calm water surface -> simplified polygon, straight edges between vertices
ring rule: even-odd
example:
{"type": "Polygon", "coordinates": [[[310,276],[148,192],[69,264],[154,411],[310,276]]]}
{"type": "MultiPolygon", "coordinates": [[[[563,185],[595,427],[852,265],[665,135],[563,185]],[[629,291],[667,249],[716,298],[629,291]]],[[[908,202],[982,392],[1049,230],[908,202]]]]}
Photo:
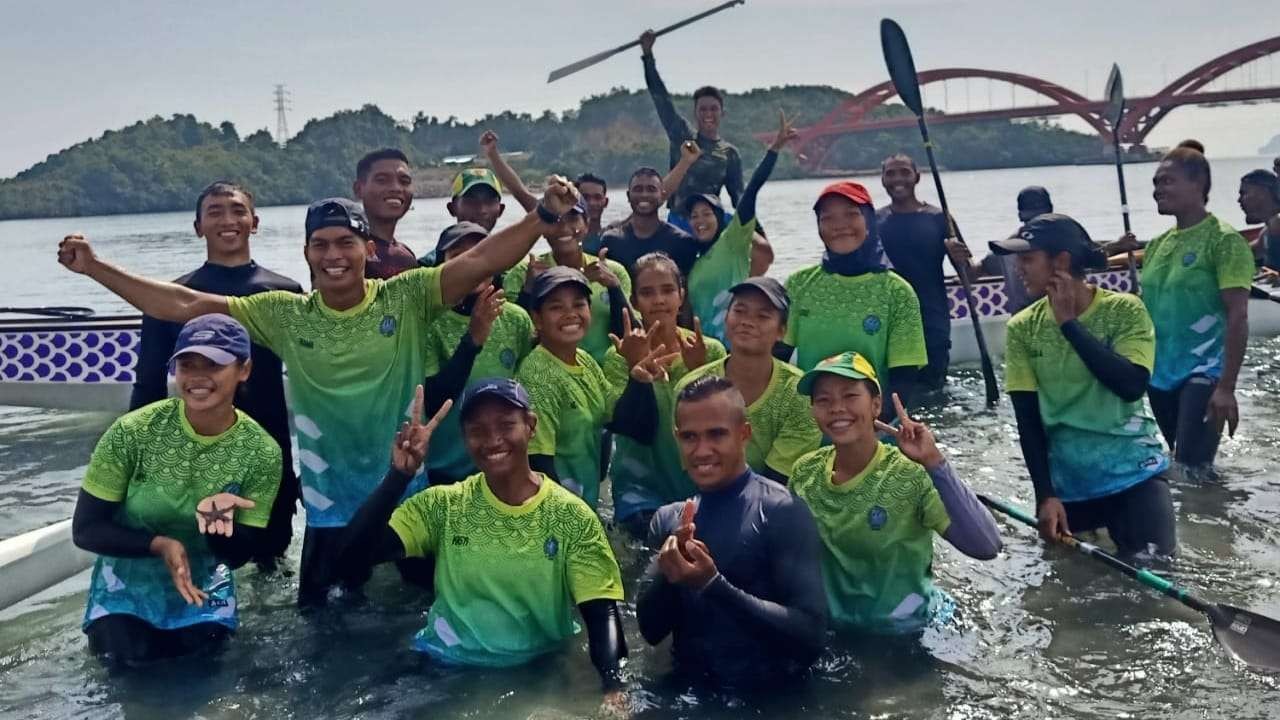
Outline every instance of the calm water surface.
{"type": "MultiPolygon", "coordinates": [[[[971,561],[939,541],[935,567],[938,583],[956,597],[960,610],[950,625],[930,630],[919,646],[845,640],[825,655],[808,684],[782,697],[747,699],[702,695],[664,684],[668,648],[646,648],[627,609],[630,667],[638,717],[923,718],[1280,718],[1280,679],[1249,672],[1223,658],[1201,618],[1070,552],[1044,549],[1030,530],[1004,523],[1005,552],[993,562],[971,561]]],[[[242,628],[222,657],[174,662],[139,676],[112,678],[87,654],[80,630],[86,575],[0,614],[0,717],[275,718],[419,716],[521,718],[590,717],[599,703],[598,681],[585,652],[585,634],[570,651],[520,669],[461,671],[433,666],[408,650],[408,638],[424,622],[427,598],[399,587],[394,573],[377,575],[363,604],[304,618],[294,610],[295,577],[260,575],[251,568],[241,572],[242,628]]],[[[1240,380],[1243,423],[1235,438],[1223,444],[1216,481],[1180,481],[1175,488],[1182,552],[1168,574],[1221,600],[1280,617],[1280,476],[1274,469],[1279,459],[1280,340],[1254,339],[1240,380]]],[[[0,223],[6,304],[83,304],[104,312],[126,312],[126,306],[92,283],[57,267],[53,247],[70,230],[86,231],[103,257],[154,277],[176,277],[202,262],[203,242],[192,236],[189,213],[0,223]]],[[[111,416],[0,407],[0,538],[68,517],[91,449],[111,416]]],[[[1026,184],[1047,185],[1059,210],[1079,218],[1096,238],[1112,239],[1121,231],[1112,167],[1092,166],[946,174],[948,195],[970,245],[980,257],[986,243],[1015,229],[1014,196],[1026,184]]],[[[977,369],[959,367],[946,394],[924,412],[956,466],[978,491],[1031,503],[1009,405],[986,410],[977,369]]],[[[823,181],[772,182],[762,193],[759,207],[778,252],[775,276],[816,261],[820,254],[810,206],[823,181]]],[[[301,249],[303,208],[261,208],[262,230],[254,240],[254,257],[262,264],[305,281],[301,249]]],[[[449,222],[442,200],[420,200],[402,224],[401,239],[422,253],[449,222]]],[[[1216,160],[1212,210],[1234,223],[1243,221],[1235,204],[1236,178],[1270,160],[1216,160]]],[[[1148,191],[1152,165],[1128,167],[1136,233],[1148,238],[1169,224],[1156,215],[1148,191]]],[[[630,591],[645,558],[621,533],[612,533],[630,591]]],[[[613,192],[611,215],[622,215],[626,198],[613,192]]],[[[878,203],[886,199],[875,178],[869,180],[878,203]]]]}

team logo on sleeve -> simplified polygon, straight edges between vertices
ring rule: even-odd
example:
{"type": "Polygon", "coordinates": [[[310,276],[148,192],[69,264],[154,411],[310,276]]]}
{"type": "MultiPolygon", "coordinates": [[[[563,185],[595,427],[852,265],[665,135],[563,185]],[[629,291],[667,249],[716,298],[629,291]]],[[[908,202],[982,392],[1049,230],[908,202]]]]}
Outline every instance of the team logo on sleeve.
{"type": "Polygon", "coordinates": [[[379,326],[379,332],[384,336],[389,337],[395,334],[396,326],[396,319],[390,315],[384,315],[379,326]]]}
{"type": "Polygon", "coordinates": [[[510,370],[514,369],[516,361],[515,352],[510,348],[505,348],[500,352],[499,359],[502,366],[507,369],[510,370]]]}
{"type": "Polygon", "coordinates": [[[557,556],[559,547],[558,540],[554,537],[549,537],[544,544],[544,553],[548,560],[553,560],[557,556]]]}
{"type": "Polygon", "coordinates": [[[1197,256],[1195,252],[1189,250],[1182,258],[1182,263],[1185,267],[1189,267],[1196,262],[1197,256]]]}
{"type": "Polygon", "coordinates": [[[869,335],[875,335],[880,329],[882,324],[880,318],[876,315],[872,314],[865,317],[862,323],[862,327],[865,333],[869,335]]]}
{"type": "Polygon", "coordinates": [[[888,520],[888,512],[883,506],[875,505],[868,511],[867,518],[868,524],[871,529],[877,531],[883,528],[888,520]]]}

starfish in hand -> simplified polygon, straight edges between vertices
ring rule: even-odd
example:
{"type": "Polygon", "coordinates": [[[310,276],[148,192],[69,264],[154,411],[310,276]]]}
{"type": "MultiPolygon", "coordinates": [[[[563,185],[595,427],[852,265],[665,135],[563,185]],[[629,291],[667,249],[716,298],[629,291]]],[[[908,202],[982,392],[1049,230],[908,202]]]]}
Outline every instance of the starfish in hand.
{"type": "Polygon", "coordinates": [[[230,505],[225,508],[219,509],[216,504],[216,501],[210,500],[211,510],[203,510],[197,509],[197,513],[203,518],[206,523],[212,523],[218,521],[228,522],[232,520],[230,513],[235,505],[230,505]]]}

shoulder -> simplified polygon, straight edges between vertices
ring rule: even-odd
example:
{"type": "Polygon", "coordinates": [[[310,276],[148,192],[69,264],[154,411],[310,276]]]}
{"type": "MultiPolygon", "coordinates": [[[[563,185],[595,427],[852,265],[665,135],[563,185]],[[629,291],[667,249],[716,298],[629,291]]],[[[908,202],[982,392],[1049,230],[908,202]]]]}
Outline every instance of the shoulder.
{"type": "Polygon", "coordinates": [[[915,290],[906,279],[893,270],[875,274],[883,278],[878,280],[895,302],[919,303],[917,294],[915,290]]]}
{"type": "Polygon", "coordinates": [[[261,286],[273,290],[280,290],[300,294],[304,292],[302,286],[294,279],[261,266],[258,266],[257,278],[261,286]]]}
{"type": "Polygon", "coordinates": [[[661,226],[663,234],[668,238],[680,240],[693,240],[692,235],[676,226],[664,221],[661,226]]]}
{"type": "Polygon", "coordinates": [[[924,203],[920,209],[919,212],[925,215],[938,216],[942,216],[942,209],[939,207],[929,203],[924,203]]]}
{"type": "Polygon", "coordinates": [[[142,432],[158,423],[166,423],[175,418],[180,406],[180,399],[169,397],[143,406],[125,414],[114,421],[112,427],[129,433],[142,432]]]}
{"type": "Polygon", "coordinates": [[[782,382],[787,385],[793,388],[798,384],[804,373],[796,366],[773,357],[774,372],[779,374],[782,382]]]}
{"type": "MultiPolygon", "coordinates": [[[[1100,295],[1099,302],[1103,308],[1116,309],[1123,311],[1139,311],[1145,313],[1146,308],[1140,297],[1131,293],[1116,292],[1099,287],[1096,292],[1100,295]]],[[[1043,307],[1047,307],[1047,299],[1042,298],[1038,301],[1043,307]]]]}
{"type": "Polygon", "coordinates": [[[699,367],[690,369],[688,373],[676,384],[676,392],[677,394],[684,388],[700,377],[711,375],[723,375],[723,365],[727,362],[727,355],[716,360],[711,361],[699,367]]]}
{"type": "Polygon", "coordinates": [[[889,205],[885,205],[876,210],[876,220],[882,223],[894,214],[892,209],[889,205]]]}
{"type": "MultiPolygon", "coordinates": [[[[1031,332],[1041,320],[1047,307],[1047,298],[1042,297],[1015,314],[1010,319],[1007,323],[1007,333],[1024,332],[1031,332]]],[[[1104,292],[1100,288],[1098,292],[1104,292]]]]}
{"type": "Polygon", "coordinates": [[[826,446],[807,453],[799,457],[793,466],[789,485],[794,492],[801,493],[809,489],[816,483],[825,479],[827,464],[835,450],[833,446],[826,446]]]}
{"type": "Polygon", "coordinates": [[[757,485],[760,510],[767,520],[774,520],[781,519],[788,523],[799,521],[805,521],[812,522],[812,515],[806,503],[790,491],[786,486],[755,474],[754,481],[757,485]]]}
{"type": "Polygon", "coordinates": [[[257,421],[237,408],[236,413],[238,417],[237,432],[241,442],[247,449],[253,449],[265,454],[269,458],[280,456],[282,452],[280,446],[275,440],[257,421]]]}
{"type": "Polygon", "coordinates": [[[510,300],[506,300],[503,304],[502,310],[496,321],[506,324],[532,328],[532,323],[531,318],[526,310],[518,304],[510,300]]]}
{"type": "Polygon", "coordinates": [[[601,243],[606,243],[612,241],[617,241],[626,237],[627,233],[627,227],[625,224],[607,228],[601,233],[600,237],[601,243]]]}
{"type": "Polygon", "coordinates": [[[908,458],[895,446],[883,443],[884,455],[875,472],[880,475],[891,477],[891,487],[900,488],[910,487],[914,491],[918,493],[924,492],[933,487],[932,481],[924,467],[908,458]]]}
{"type": "Polygon", "coordinates": [[[819,278],[824,272],[819,264],[814,266],[805,267],[795,271],[788,276],[783,284],[790,293],[793,288],[799,289],[819,278]]]}

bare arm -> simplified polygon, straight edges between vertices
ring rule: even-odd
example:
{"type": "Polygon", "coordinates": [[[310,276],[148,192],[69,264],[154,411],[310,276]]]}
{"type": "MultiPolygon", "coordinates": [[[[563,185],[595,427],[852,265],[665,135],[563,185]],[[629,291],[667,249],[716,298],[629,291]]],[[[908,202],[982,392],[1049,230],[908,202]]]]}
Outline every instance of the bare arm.
{"type": "Polygon", "coordinates": [[[502,156],[498,146],[498,136],[492,130],[485,130],[480,139],[480,144],[484,154],[501,183],[527,212],[533,211],[537,204],[538,198],[528,191],[518,174],[502,156]]]}
{"type": "Polygon", "coordinates": [[[701,150],[694,141],[688,140],[681,144],[680,159],[676,164],[661,181],[662,197],[664,201],[675,193],[682,183],[688,171],[701,155],[701,150]]]}
{"type": "Polygon", "coordinates": [[[86,275],[117,295],[145,314],[161,320],[183,323],[197,316],[212,313],[228,313],[227,297],[196,291],[174,283],[154,280],[132,274],[122,268],[98,259],[88,241],[80,234],[67,235],[59,246],[58,259],[61,264],[74,272],[86,275]]]}
{"type": "Polygon", "coordinates": [[[1222,375],[1208,403],[1207,418],[1214,422],[1220,433],[1222,425],[1226,424],[1229,434],[1233,435],[1239,422],[1237,402],[1234,395],[1236,384],[1248,342],[1248,328],[1247,311],[1249,290],[1244,288],[1230,288],[1219,291],[1226,310],[1227,320],[1222,375]]]}

